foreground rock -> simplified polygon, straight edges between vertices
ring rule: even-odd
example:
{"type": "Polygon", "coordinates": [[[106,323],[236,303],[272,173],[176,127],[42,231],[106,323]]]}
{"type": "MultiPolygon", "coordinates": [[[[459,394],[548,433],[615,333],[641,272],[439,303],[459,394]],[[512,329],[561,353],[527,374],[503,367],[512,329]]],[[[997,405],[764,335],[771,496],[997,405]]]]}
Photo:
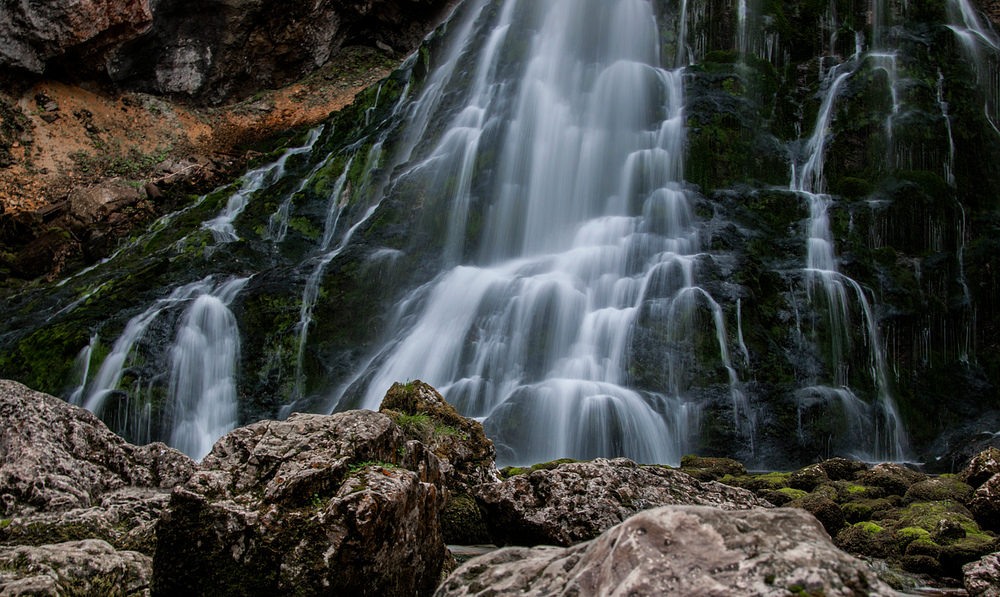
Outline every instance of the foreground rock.
{"type": "Polygon", "coordinates": [[[406,440],[402,431],[387,415],[365,411],[353,411],[327,416],[297,414],[282,422],[266,421],[238,429],[219,440],[193,477],[175,490],[158,526],[154,568],[153,595],[418,595],[432,592],[447,554],[438,523],[445,496],[439,487],[442,471],[438,459],[419,442],[406,440]]]}
{"type": "Polygon", "coordinates": [[[502,483],[479,485],[473,492],[494,541],[499,545],[568,545],[593,538],[641,510],[672,504],[713,506],[725,510],[738,510],[772,506],[767,501],[757,498],[752,492],[713,482],[702,482],[682,472],[658,466],[641,466],[625,458],[611,459],[597,459],[591,462],[567,462],[550,469],[542,468],[513,476],[502,483]]]}
{"type": "Polygon", "coordinates": [[[471,560],[452,573],[436,593],[437,597],[481,596],[606,595],[652,596],[669,595],[703,596],[732,595],[785,597],[790,594],[824,595],[828,597],[889,596],[897,594],[879,580],[864,563],[834,547],[821,526],[810,514],[794,509],[731,511],[695,506],[670,506],[642,512],[609,530],[595,540],[565,549],[552,547],[508,548],[471,560]]]}
{"type": "Polygon", "coordinates": [[[51,396],[34,391],[16,382],[0,381],[0,419],[5,423],[0,429],[0,510],[5,517],[29,516],[38,513],[56,513],[96,506],[105,494],[129,488],[167,490],[191,477],[195,465],[192,460],[178,451],[159,443],[134,447],[112,432],[91,413],[51,396]]]}
{"type": "Polygon", "coordinates": [[[970,597],[1000,597],[1000,552],[986,555],[978,561],[967,564],[963,567],[964,577],[964,586],[970,597]]]}
{"type": "Polygon", "coordinates": [[[137,596],[147,594],[151,576],[151,561],[148,556],[135,552],[117,551],[108,543],[97,540],[85,540],[41,547],[0,547],[0,593],[5,597],[71,597],[89,595],[113,597],[137,596]]]}

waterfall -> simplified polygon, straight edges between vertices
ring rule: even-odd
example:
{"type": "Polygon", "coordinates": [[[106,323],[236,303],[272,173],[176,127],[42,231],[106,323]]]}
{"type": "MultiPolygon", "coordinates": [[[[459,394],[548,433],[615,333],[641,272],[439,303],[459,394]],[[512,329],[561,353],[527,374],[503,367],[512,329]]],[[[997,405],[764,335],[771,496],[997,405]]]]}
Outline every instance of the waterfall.
{"type": "MultiPolygon", "coordinates": [[[[854,72],[849,64],[833,66],[827,73],[821,87],[823,98],[813,131],[805,147],[808,156],[801,168],[793,161],[790,189],[808,201],[810,209],[806,272],[810,302],[818,302],[812,291],[817,287],[822,293],[822,307],[826,308],[833,388],[823,389],[812,388],[804,395],[814,400],[816,396],[829,400],[836,399],[850,420],[856,420],[864,409],[858,403],[863,404],[850,389],[849,356],[851,349],[851,295],[860,307],[864,334],[869,355],[870,373],[874,381],[877,404],[867,409],[868,422],[864,426],[852,425],[853,430],[868,427],[876,431],[863,437],[868,438],[868,449],[858,449],[854,456],[870,460],[901,460],[905,459],[906,437],[902,422],[890,393],[884,360],[884,353],[871,307],[863,288],[854,280],[839,272],[829,221],[829,208],[833,199],[826,194],[824,173],[825,153],[834,106],[841,86],[854,72]]],[[[884,54],[870,54],[880,61],[886,59],[884,54]]],[[[804,403],[800,394],[800,410],[804,403]]]]}
{"type": "Polygon", "coordinates": [[[235,318],[228,308],[229,304],[247,283],[248,278],[229,280],[209,292],[199,295],[184,312],[176,338],[170,349],[171,367],[168,394],[168,399],[173,411],[173,429],[169,443],[198,461],[207,455],[215,441],[234,428],[237,420],[237,401],[235,375],[239,351],[239,335],[235,318]]]}
{"type": "MultiPolygon", "coordinates": [[[[235,366],[239,344],[239,336],[235,321],[227,306],[246,283],[246,277],[218,284],[210,277],[175,288],[166,298],[157,301],[142,313],[131,319],[103,362],[93,381],[87,384],[83,406],[100,417],[117,419],[118,432],[131,437],[138,443],[149,443],[152,411],[152,379],[145,388],[137,378],[133,386],[122,388],[122,380],[135,346],[157,318],[167,311],[186,305],[176,339],[169,351],[171,364],[168,400],[174,412],[174,422],[170,443],[192,457],[201,458],[207,453],[216,439],[236,426],[235,366]],[[108,399],[115,394],[124,394],[125,404],[116,404],[117,414],[106,413],[108,399]]],[[[72,395],[83,396],[83,388],[78,388],[72,395]]]]}
{"type": "Polygon", "coordinates": [[[991,26],[983,25],[989,21],[980,16],[969,0],[948,0],[950,22],[949,26],[961,43],[967,58],[972,62],[983,96],[985,117],[996,132],[1000,135],[1000,60],[1000,38],[991,26]]]}
{"type": "MultiPolygon", "coordinates": [[[[419,378],[435,386],[465,415],[480,418],[498,446],[502,462],[530,463],[562,457],[627,456],[643,462],[677,462],[689,445],[698,409],[684,397],[686,357],[672,358],[670,394],[632,387],[627,370],[633,331],[646,316],[665,326],[664,341],[682,345],[705,333],[716,343],[718,358],[728,373],[723,380],[738,420],[753,421],[727,346],[730,340],[720,305],[695,282],[695,270],[702,257],[696,223],[683,182],[684,116],[682,70],[662,69],[656,24],[650,3],[642,0],[611,2],[557,0],[533,5],[513,0],[505,2],[475,61],[469,92],[434,146],[409,172],[430,174],[431,190],[446,189],[448,216],[443,261],[453,266],[400,302],[392,320],[400,323],[394,338],[349,387],[340,389],[339,409],[351,405],[375,409],[391,382],[419,378]],[[465,243],[480,141],[488,127],[504,130],[478,250],[471,254],[465,243]],[[535,32],[519,81],[498,74],[497,61],[513,23],[535,32]]],[[[417,106],[432,100],[455,66],[450,53],[417,106]]],[[[409,130],[421,135],[426,126],[425,109],[416,108],[409,130]]]]}
{"type": "MultiPolygon", "coordinates": [[[[203,228],[210,230],[217,244],[239,240],[232,223],[246,207],[252,196],[266,186],[275,182],[284,176],[286,163],[292,156],[309,153],[320,136],[324,127],[320,126],[309,131],[305,145],[286,150],[277,161],[247,172],[242,179],[241,188],[231,196],[222,212],[215,218],[202,224],[203,228]]],[[[290,194],[287,200],[292,199],[290,194]]],[[[276,213],[277,218],[282,217],[276,213]]]]}

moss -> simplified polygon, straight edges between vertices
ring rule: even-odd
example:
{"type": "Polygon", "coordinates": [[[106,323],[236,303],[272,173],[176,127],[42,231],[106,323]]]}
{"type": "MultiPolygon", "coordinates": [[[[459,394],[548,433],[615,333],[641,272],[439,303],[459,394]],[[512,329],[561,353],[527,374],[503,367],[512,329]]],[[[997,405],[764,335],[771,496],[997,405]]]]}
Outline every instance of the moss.
{"type": "Polygon", "coordinates": [[[860,522],[852,526],[862,530],[870,534],[875,534],[881,532],[884,528],[872,522],[860,522]]]}
{"type": "Polygon", "coordinates": [[[787,495],[792,499],[797,499],[802,497],[808,494],[808,492],[799,489],[795,489],[788,487],[783,487],[776,490],[787,495]]]}
{"type": "Polygon", "coordinates": [[[441,526],[445,542],[449,544],[460,544],[465,545],[490,543],[491,541],[486,525],[474,498],[467,494],[459,494],[451,496],[441,516],[441,526]]]}
{"type": "Polygon", "coordinates": [[[502,478],[506,479],[518,475],[527,474],[537,470],[552,470],[562,464],[580,462],[576,460],[568,458],[564,458],[548,462],[535,464],[529,467],[517,467],[509,466],[505,467],[500,471],[502,478]]]}

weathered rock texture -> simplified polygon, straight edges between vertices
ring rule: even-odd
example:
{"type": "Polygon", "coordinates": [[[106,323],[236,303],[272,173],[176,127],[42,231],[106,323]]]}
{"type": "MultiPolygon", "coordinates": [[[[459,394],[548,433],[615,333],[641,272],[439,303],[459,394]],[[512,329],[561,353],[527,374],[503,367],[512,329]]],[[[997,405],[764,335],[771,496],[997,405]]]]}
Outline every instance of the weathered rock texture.
{"type": "Polygon", "coordinates": [[[291,3],[274,0],[210,0],[194,6],[183,0],[152,0],[153,26],[147,34],[120,47],[109,61],[107,70],[112,80],[126,88],[207,103],[217,103],[236,97],[244,97],[262,89],[279,87],[304,76],[322,65],[345,44],[375,45],[399,54],[410,53],[454,4],[454,0],[324,0],[305,3],[291,3]]]}
{"type": "Polygon", "coordinates": [[[492,441],[487,438],[480,423],[476,420],[463,417],[430,385],[418,380],[406,384],[396,383],[389,389],[380,406],[380,411],[392,417],[403,429],[407,435],[424,443],[438,458],[441,463],[445,481],[450,491],[466,493],[475,485],[502,481],[495,465],[496,452],[492,441]]]}
{"type": "Polygon", "coordinates": [[[104,52],[147,31],[151,25],[152,17],[149,0],[42,0],[0,3],[0,68],[18,68],[38,74],[44,72],[48,60],[72,53],[74,60],[90,59],[98,61],[104,52]]]}
{"type": "Polygon", "coordinates": [[[978,561],[967,564],[963,567],[964,581],[964,586],[970,597],[1000,597],[1000,553],[994,553],[985,556],[978,561]]]}
{"type": "Polygon", "coordinates": [[[168,489],[188,479],[195,468],[193,461],[178,451],[159,443],[142,446],[132,446],[113,433],[91,413],[48,395],[33,391],[17,382],[0,381],[0,418],[4,423],[0,428],[0,508],[5,517],[29,515],[38,512],[57,512],[95,506],[106,493],[128,488],[168,489]]]}
{"type": "Polygon", "coordinates": [[[670,506],[641,512],[592,541],[566,549],[550,547],[508,548],[471,560],[452,573],[438,591],[436,597],[455,597],[468,595],[517,596],[568,595],[588,596],[607,595],[651,596],[668,595],[703,596],[728,595],[785,597],[790,594],[837,596],[888,596],[897,594],[881,582],[864,563],[834,547],[815,518],[797,509],[731,511],[695,506],[670,506]]]}
{"type": "Polygon", "coordinates": [[[127,597],[147,594],[151,576],[151,560],[147,555],[128,551],[117,551],[108,543],[98,540],[84,540],[40,547],[0,547],[0,595],[7,597],[83,597],[87,596],[114,597],[127,597]]]}
{"type": "Polygon", "coordinates": [[[237,429],[219,441],[186,485],[176,488],[157,528],[153,595],[409,595],[430,593],[436,584],[446,553],[438,521],[445,497],[438,485],[442,476],[438,459],[418,442],[408,440],[387,415],[365,411],[351,411],[330,416],[294,415],[284,422],[264,422],[237,429]]]}
{"type": "Polygon", "coordinates": [[[494,541],[499,545],[532,545],[545,544],[566,546],[591,539],[641,510],[671,504],[715,506],[724,510],[735,510],[772,506],[748,491],[714,482],[701,482],[682,472],[657,466],[641,466],[628,459],[619,458],[560,464],[551,470],[541,469],[511,477],[502,483],[481,485],[472,490],[494,541]]]}

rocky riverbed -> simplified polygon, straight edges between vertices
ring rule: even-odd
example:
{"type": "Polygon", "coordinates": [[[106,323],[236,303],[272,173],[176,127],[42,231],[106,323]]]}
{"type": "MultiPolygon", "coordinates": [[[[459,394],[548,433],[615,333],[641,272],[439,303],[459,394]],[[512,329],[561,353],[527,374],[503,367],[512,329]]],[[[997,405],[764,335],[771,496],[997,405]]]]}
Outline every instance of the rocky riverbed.
{"type": "Polygon", "coordinates": [[[903,466],[832,459],[792,472],[750,473],[730,459],[685,457],[680,468],[645,466],[622,458],[556,462],[497,471],[493,447],[477,421],[460,417],[433,388],[418,381],[392,386],[379,412],[349,411],[328,416],[296,414],[283,421],[263,421],[230,432],[200,464],[161,444],[138,447],[125,443],[88,412],[13,382],[0,382],[1,445],[0,468],[0,591],[4,595],[528,595],[575,594],[891,595],[921,586],[966,587],[970,596],[998,595],[997,485],[1000,481],[1000,451],[978,454],[959,474],[931,477],[903,466]],[[511,545],[457,565],[446,542],[511,545]]]}

